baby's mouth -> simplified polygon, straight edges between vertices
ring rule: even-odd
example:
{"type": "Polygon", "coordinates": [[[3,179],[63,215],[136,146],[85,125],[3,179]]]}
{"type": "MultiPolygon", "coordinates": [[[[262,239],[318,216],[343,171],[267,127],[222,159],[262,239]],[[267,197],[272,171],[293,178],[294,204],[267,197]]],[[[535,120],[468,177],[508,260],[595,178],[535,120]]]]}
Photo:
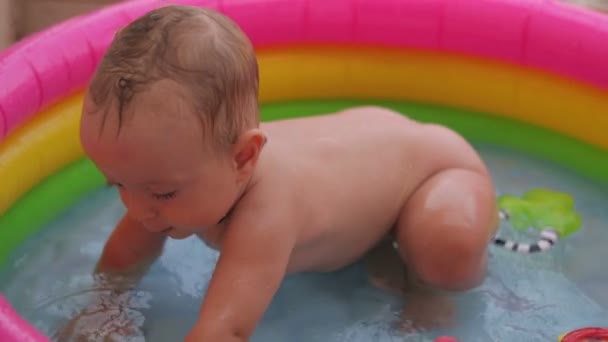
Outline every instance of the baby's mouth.
{"type": "Polygon", "coordinates": [[[166,233],[170,231],[175,227],[172,226],[170,226],[161,231],[161,233],[166,233]]]}

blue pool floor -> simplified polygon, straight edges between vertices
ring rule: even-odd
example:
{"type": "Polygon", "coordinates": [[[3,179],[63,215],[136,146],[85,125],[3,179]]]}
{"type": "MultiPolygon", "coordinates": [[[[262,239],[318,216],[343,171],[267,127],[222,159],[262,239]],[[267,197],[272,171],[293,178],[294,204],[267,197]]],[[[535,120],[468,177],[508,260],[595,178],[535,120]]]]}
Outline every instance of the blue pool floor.
{"type": "MultiPolygon", "coordinates": [[[[401,311],[407,304],[402,299],[373,287],[368,281],[362,265],[357,264],[336,273],[295,275],[286,279],[252,338],[252,342],[300,341],[304,342],[365,341],[431,341],[438,335],[451,335],[468,342],[515,341],[556,341],[559,334],[584,326],[608,326],[608,270],[601,260],[608,258],[608,189],[551,164],[493,146],[476,146],[489,167],[497,185],[498,193],[519,195],[536,186],[571,193],[584,223],[581,230],[563,241],[548,253],[536,255],[522,255],[490,247],[489,277],[479,288],[452,296],[455,307],[454,327],[417,334],[406,334],[395,328],[401,311]]],[[[14,253],[9,267],[0,273],[0,289],[22,315],[45,333],[52,335],[65,320],[85,305],[93,293],[90,273],[113,226],[124,211],[115,189],[108,188],[93,194],[51,223],[14,253]]],[[[114,314],[119,303],[126,307],[132,319],[142,324],[148,342],[179,341],[185,336],[194,321],[218,255],[193,238],[181,241],[170,241],[164,254],[130,295],[117,298],[113,303],[102,303],[106,308],[93,317],[92,330],[114,314]]],[[[525,238],[525,233],[514,233],[506,223],[499,228],[502,236],[525,238]]]]}

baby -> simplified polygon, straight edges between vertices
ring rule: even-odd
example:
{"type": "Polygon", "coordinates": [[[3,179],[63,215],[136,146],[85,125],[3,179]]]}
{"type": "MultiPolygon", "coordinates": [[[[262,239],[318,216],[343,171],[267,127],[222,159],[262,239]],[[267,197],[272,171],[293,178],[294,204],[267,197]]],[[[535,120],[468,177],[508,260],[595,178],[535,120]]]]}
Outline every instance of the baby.
{"type": "Polygon", "coordinates": [[[110,182],[118,187],[127,212],[108,239],[95,272],[106,274],[143,274],[160,253],[167,238],[182,239],[195,235],[221,253],[195,324],[186,341],[248,341],[286,275],[303,271],[331,272],[363,259],[374,248],[395,243],[400,260],[421,287],[443,291],[458,291],[476,287],[485,277],[487,246],[498,224],[492,180],[476,152],[461,136],[439,125],[418,123],[390,110],[377,107],[360,107],[320,116],[260,123],[258,97],[258,68],[252,44],[235,23],[215,11],[187,6],[169,6],[151,11],[117,33],[92,80],[86,95],[81,122],[82,148],[110,182]]]}

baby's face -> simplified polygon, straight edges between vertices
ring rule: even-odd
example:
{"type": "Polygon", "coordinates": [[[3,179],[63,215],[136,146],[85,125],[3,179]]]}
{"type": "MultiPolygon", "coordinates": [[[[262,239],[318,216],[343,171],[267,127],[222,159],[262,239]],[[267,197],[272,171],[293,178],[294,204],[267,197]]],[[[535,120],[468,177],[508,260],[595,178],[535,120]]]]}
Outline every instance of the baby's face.
{"type": "Polygon", "coordinates": [[[154,232],[164,232],[174,238],[185,238],[220,221],[234,203],[244,184],[237,172],[229,155],[223,157],[215,155],[205,149],[200,120],[188,110],[178,97],[161,92],[157,94],[142,95],[129,105],[130,112],[125,113],[118,136],[118,113],[110,109],[103,124],[102,112],[88,113],[95,108],[86,100],[81,125],[81,140],[85,152],[112,184],[118,187],[122,199],[130,215],[144,224],[147,229],[154,232]]]}

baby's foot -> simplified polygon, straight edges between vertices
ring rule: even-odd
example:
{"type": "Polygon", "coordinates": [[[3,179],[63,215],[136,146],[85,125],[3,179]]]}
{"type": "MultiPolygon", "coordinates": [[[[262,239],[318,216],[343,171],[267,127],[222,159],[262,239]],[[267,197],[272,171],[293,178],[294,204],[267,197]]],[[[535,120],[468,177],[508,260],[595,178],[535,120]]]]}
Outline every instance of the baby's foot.
{"type": "Polygon", "coordinates": [[[406,283],[406,277],[405,266],[401,259],[397,250],[392,246],[392,242],[388,239],[382,242],[365,256],[365,265],[369,280],[372,285],[382,290],[398,296],[403,296],[406,283]]]}
{"type": "Polygon", "coordinates": [[[438,292],[430,292],[426,293],[418,293],[407,295],[404,309],[401,315],[401,320],[398,325],[401,331],[409,333],[426,331],[451,327],[453,324],[455,313],[454,303],[450,299],[447,294],[438,292]]]}
{"type": "Polygon", "coordinates": [[[448,327],[452,325],[454,317],[454,305],[447,293],[433,290],[421,285],[420,281],[411,272],[403,262],[399,253],[390,239],[386,239],[368,253],[365,259],[365,265],[371,285],[405,299],[405,305],[397,324],[399,330],[409,333],[448,327]]]}

